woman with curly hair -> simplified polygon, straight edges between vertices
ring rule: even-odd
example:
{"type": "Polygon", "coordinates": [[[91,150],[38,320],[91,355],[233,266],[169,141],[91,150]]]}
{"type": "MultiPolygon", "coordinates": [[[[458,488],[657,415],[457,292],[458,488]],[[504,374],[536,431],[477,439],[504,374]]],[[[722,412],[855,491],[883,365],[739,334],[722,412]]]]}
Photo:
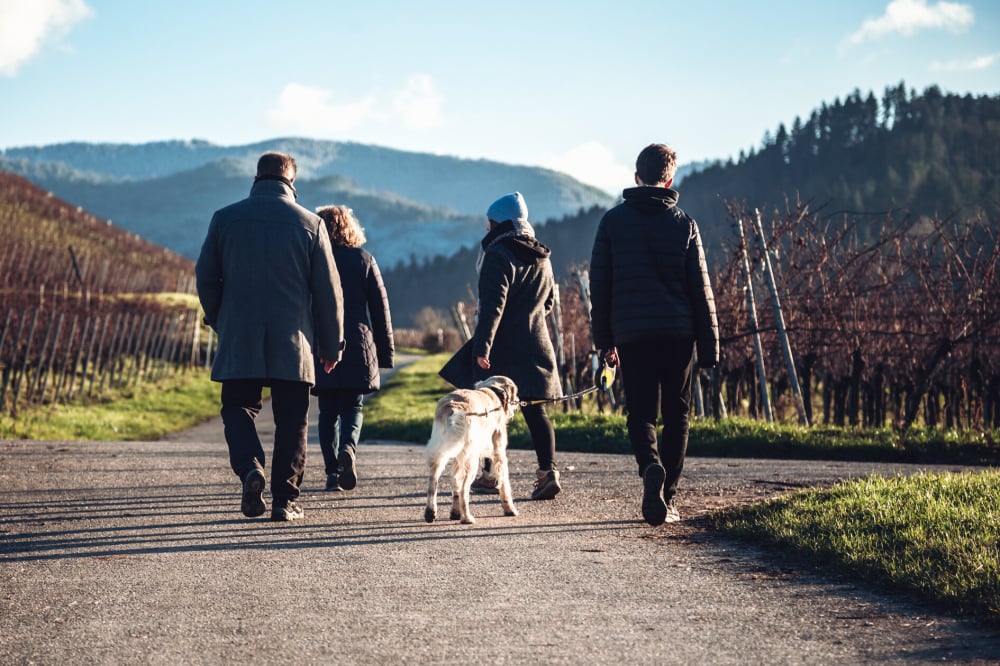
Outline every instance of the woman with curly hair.
{"type": "Polygon", "coordinates": [[[318,208],[316,212],[323,219],[333,247],[333,255],[340,274],[344,298],[344,335],[346,342],[342,360],[329,374],[317,371],[312,393],[317,396],[319,408],[318,431],[327,477],[326,490],[351,490],[357,485],[356,450],[362,426],[362,403],[364,395],[380,389],[379,368],[392,368],[394,361],[394,343],[388,298],[376,259],[361,247],[366,241],[363,229],[349,207],[332,205],[318,208]]]}

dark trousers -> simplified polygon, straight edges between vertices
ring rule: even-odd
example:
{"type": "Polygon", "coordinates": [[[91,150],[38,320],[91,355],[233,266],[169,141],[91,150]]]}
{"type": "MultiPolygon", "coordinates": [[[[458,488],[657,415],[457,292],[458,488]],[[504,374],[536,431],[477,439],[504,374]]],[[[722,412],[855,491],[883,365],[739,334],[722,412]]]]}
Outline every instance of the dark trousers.
{"type": "Polygon", "coordinates": [[[545,409],[545,404],[541,404],[523,406],[521,410],[530,434],[538,463],[538,469],[547,471],[555,468],[555,435],[553,427],[545,409]]]}
{"type": "Polygon", "coordinates": [[[658,462],[666,469],[664,499],[669,502],[676,493],[684,462],[688,440],[694,349],[694,340],[689,338],[666,338],[619,345],[618,350],[626,402],[628,435],[641,475],[649,463],[658,462]],[[656,428],[658,407],[662,418],[662,431],[658,443],[656,428]]]}
{"type": "Polygon", "coordinates": [[[222,382],[222,416],[232,469],[242,479],[253,467],[264,471],[266,462],[264,450],[255,426],[255,420],[262,407],[262,390],[265,385],[271,386],[271,400],[275,426],[273,458],[271,469],[271,492],[275,505],[298,498],[305,467],[310,384],[302,382],[248,379],[244,380],[227,380],[222,382]]]}
{"type": "Polygon", "coordinates": [[[355,453],[360,436],[363,421],[362,406],[363,394],[345,390],[322,390],[317,392],[319,410],[318,423],[318,433],[327,475],[339,472],[337,458],[339,453],[346,450],[355,453]]]}
{"type": "MultiPolygon", "coordinates": [[[[544,403],[524,406],[521,410],[530,434],[538,463],[538,469],[547,471],[555,469],[555,436],[554,429],[545,409],[544,403]]],[[[484,474],[491,474],[493,461],[489,458],[483,458],[484,474]]]]}

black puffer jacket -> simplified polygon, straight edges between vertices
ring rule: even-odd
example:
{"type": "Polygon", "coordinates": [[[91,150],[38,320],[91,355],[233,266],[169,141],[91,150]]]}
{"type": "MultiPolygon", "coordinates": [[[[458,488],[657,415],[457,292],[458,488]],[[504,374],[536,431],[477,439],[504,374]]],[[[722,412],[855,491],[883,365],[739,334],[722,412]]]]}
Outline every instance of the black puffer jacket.
{"type": "Polygon", "coordinates": [[[695,220],[676,207],[678,192],[668,188],[643,186],[623,191],[624,202],[606,213],[599,224],[592,253],[590,272],[593,338],[596,348],[605,349],[621,344],[670,337],[690,337],[696,339],[699,365],[712,368],[719,361],[719,333],[714,299],[699,231],[695,220]]]}
{"type": "Polygon", "coordinates": [[[325,373],[320,362],[316,360],[316,382],[312,393],[328,389],[342,389],[364,394],[380,389],[379,368],[392,368],[394,363],[394,341],[388,299],[377,263],[372,255],[362,248],[334,246],[333,255],[340,274],[344,300],[344,334],[346,342],[342,359],[330,374],[325,373]]]}

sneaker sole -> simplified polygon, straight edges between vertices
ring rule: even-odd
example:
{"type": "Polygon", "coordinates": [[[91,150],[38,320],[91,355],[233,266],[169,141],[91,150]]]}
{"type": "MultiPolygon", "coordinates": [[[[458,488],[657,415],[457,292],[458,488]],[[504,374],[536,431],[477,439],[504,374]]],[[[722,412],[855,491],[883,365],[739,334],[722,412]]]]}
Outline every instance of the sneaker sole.
{"type": "Polygon", "coordinates": [[[244,483],[241,504],[241,510],[244,515],[248,517],[257,517],[263,515],[266,511],[266,504],[263,497],[263,491],[266,484],[263,474],[258,471],[255,473],[251,473],[244,483]]]}
{"type": "Polygon", "coordinates": [[[305,518],[304,517],[304,512],[296,513],[290,513],[284,510],[271,513],[271,520],[275,522],[291,522],[305,518]]]}
{"type": "Polygon", "coordinates": [[[665,469],[658,464],[647,469],[643,477],[644,491],[642,506],[642,514],[645,521],[652,526],[662,525],[666,521],[667,513],[667,507],[662,497],[662,492],[665,481],[665,469]]]}

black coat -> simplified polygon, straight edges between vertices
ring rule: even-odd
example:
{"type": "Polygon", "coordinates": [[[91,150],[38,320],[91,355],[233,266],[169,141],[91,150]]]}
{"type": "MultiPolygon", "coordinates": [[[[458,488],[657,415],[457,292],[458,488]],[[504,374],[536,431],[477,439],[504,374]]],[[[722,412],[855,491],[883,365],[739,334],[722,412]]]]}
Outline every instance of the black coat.
{"type": "Polygon", "coordinates": [[[485,251],[478,280],[479,314],[474,336],[440,371],[441,377],[461,388],[471,388],[472,383],[492,375],[505,375],[514,381],[522,398],[556,398],[562,396],[554,350],[545,320],[554,303],[554,282],[548,248],[531,238],[515,237],[493,242],[485,251]],[[490,359],[491,368],[483,371],[475,362],[476,355],[490,359]]]}
{"type": "Polygon", "coordinates": [[[392,368],[394,363],[394,344],[388,299],[377,263],[372,255],[363,248],[333,247],[333,255],[340,275],[344,301],[344,327],[346,343],[342,360],[328,375],[316,359],[316,382],[313,393],[325,390],[347,390],[359,393],[369,393],[380,389],[379,368],[392,368]]]}
{"type": "Polygon", "coordinates": [[[624,202],[606,213],[599,224],[592,252],[590,271],[593,340],[597,349],[607,349],[620,344],[674,337],[690,337],[696,341],[699,365],[713,368],[719,361],[719,333],[714,299],[699,231],[695,220],[676,207],[678,195],[673,189],[643,186],[623,191],[624,202]]]}

